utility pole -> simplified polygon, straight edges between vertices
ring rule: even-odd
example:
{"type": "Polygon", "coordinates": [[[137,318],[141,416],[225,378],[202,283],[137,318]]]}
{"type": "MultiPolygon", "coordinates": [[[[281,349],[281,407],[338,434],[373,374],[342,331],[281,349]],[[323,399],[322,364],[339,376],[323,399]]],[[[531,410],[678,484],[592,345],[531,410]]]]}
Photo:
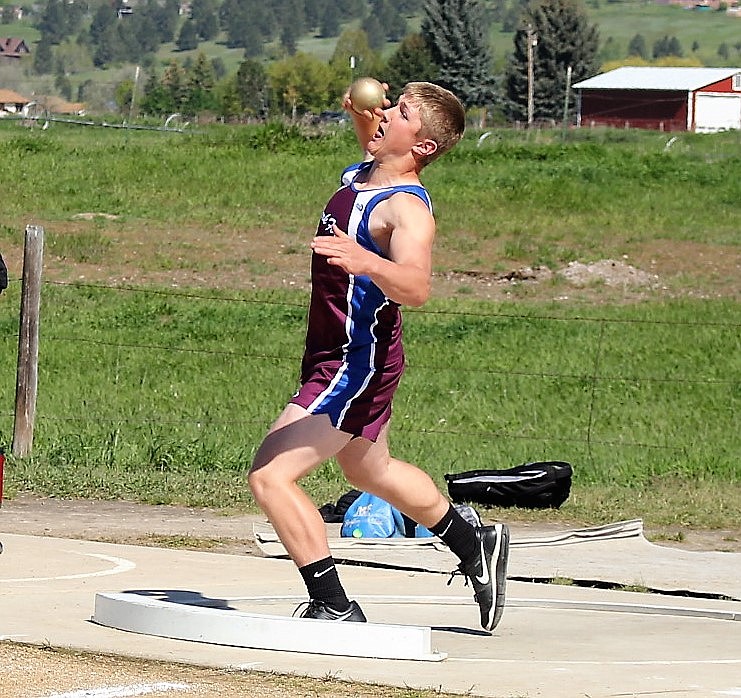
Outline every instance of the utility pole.
{"type": "Polygon", "coordinates": [[[136,65],[135,74],[132,88],[132,92],[130,104],[129,115],[129,121],[131,121],[133,117],[135,104],[136,95],[138,83],[140,72],[140,66],[136,65]]]}
{"type": "Polygon", "coordinates": [[[532,25],[528,24],[527,31],[527,57],[528,63],[527,67],[528,83],[527,108],[527,118],[528,128],[532,127],[534,108],[534,65],[533,50],[537,43],[537,34],[532,30],[532,25]]]}
{"type": "Polygon", "coordinates": [[[567,66],[566,77],[565,95],[564,102],[563,121],[562,123],[563,129],[566,129],[568,125],[568,116],[569,100],[571,85],[572,69],[572,65],[567,66]]]}

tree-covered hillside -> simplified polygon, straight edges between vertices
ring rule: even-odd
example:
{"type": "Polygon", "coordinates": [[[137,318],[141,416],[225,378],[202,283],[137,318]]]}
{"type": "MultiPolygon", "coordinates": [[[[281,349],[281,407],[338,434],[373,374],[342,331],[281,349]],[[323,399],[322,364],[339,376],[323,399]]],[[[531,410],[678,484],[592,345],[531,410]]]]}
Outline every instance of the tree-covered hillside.
{"type": "Polygon", "coordinates": [[[539,40],[533,58],[538,76],[534,104],[536,118],[553,118],[561,110],[564,73],[569,64],[576,77],[585,77],[620,62],[698,65],[740,65],[741,45],[736,22],[721,12],[694,12],[632,0],[617,2],[568,0],[276,0],[41,0],[38,4],[21,7],[23,19],[17,20],[19,6],[3,0],[1,35],[23,37],[32,53],[17,60],[0,59],[0,85],[27,94],[53,94],[86,104],[91,111],[160,114],[176,111],[194,115],[205,112],[227,119],[260,117],[273,112],[294,116],[336,108],[347,81],[360,74],[373,74],[389,82],[393,94],[408,79],[433,79],[454,89],[469,107],[486,107],[497,102],[501,118],[523,119],[527,100],[524,87],[527,31],[534,26],[539,40]]]}

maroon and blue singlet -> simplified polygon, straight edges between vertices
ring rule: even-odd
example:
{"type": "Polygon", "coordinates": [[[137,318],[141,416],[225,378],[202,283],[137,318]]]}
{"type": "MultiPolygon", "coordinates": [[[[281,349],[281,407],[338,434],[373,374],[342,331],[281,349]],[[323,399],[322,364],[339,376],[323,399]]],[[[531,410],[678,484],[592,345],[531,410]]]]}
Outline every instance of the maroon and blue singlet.
{"type": "MultiPolygon", "coordinates": [[[[375,441],[391,414],[391,403],[403,371],[402,323],[399,305],[388,298],[368,277],[349,274],[339,267],[328,265],[326,257],[313,252],[311,269],[312,287],[305,351],[302,363],[301,387],[291,400],[313,414],[328,414],[336,429],[375,441]]],[[[350,166],[342,173],[342,185],[331,198],[322,214],[316,235],[333,235],[333,222],[366,249],[385,257],[371,236],[368,227],[371,212],[378,203],[399,192],[415,194],[432,210],[429,195],[422,185],[403,185],[373,189],[356,189],[353,181],[371,166],[370,161],[350,166]]]]}

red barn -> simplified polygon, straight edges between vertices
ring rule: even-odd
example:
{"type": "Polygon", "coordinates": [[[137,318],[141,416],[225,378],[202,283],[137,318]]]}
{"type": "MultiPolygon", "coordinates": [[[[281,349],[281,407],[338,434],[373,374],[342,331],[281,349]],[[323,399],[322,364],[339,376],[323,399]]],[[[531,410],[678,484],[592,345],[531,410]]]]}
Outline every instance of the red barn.
{"type": "Polygon", "coordinates": [[[622,67],[573,84],[578,97],[578,126],[597,126],[629,127],[672,131],[712,132],[730,129],[741,129],[741,68],[647,67],[622,67]]]}

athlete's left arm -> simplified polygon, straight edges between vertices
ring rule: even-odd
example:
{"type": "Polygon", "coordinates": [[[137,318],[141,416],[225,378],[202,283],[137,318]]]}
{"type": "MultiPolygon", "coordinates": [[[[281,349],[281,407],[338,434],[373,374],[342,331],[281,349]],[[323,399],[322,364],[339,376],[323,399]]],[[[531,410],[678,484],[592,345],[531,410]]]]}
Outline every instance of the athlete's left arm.
{"type": "Polygon", "coordinates": [[[378,205],[372,214],[370,224],[376,241],[388,256],[388,259],[363,248],[335,225],[334,236],[316,236],[311,244],[314,251],[327,257],[329,264],[340,266],[348,273],[369,276],[388,298],[398,303],[411,306],[421,306],[428,300],[431,290],[432,249],[435,234],[435,223],[432,215],[424,203],[416,196],[400,192],[378,205]]]}

